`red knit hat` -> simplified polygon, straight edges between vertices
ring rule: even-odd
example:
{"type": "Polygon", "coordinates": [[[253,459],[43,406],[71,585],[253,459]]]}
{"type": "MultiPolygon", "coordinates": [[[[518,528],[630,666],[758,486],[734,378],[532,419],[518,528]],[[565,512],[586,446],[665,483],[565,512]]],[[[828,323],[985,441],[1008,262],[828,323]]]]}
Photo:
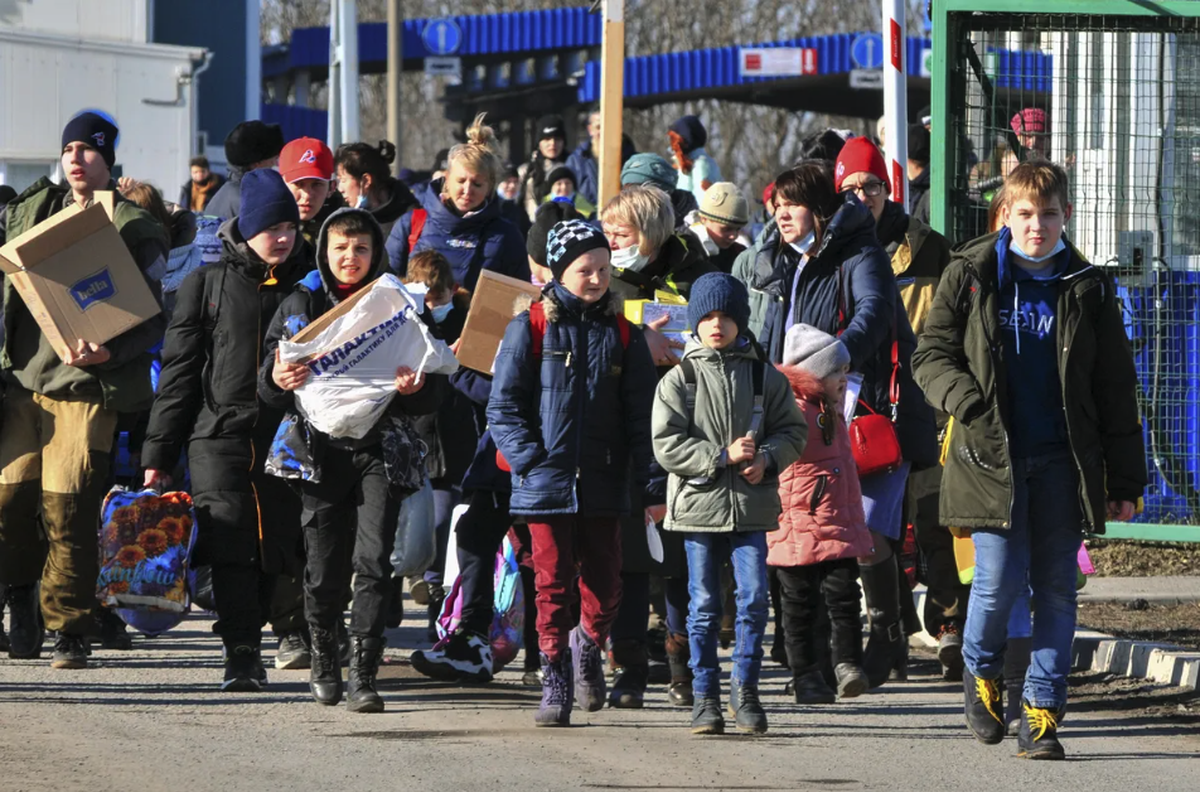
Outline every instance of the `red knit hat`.
{"type": "Polygon", "coordinates": [[[1009,123],[1015,134],[1042,134],[1046,132],[1046,114],[1044,110],[1039,108],[1025,108],[1014,115],[1009,123]]]}
{"type": "Polygon", "coordinates": [[[846,142],[837,158],[835,166],[835,191],[842,192],[842,184],[845,177],[858,172],[869,172],[883,182],[886,190],[890,193],[891,187],[886,165],[880,151],[868,137],[858,136],[846,142]]]}
{"type": "Polygon", "coordinates": [[[313,178],[328,180],[332,178],[334,167],[333,153],[325,143],[315,138],[303,137],[291,141],[285,145],[280,153],[278,170],[286,183],[290,184],[300,180],[313,178]]]}

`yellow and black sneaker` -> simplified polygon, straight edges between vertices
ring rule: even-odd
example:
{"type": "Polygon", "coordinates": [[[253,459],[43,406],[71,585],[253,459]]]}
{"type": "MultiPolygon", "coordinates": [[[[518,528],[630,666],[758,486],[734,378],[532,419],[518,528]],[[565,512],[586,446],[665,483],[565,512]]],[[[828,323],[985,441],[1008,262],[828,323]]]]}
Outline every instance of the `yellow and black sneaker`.
{"type": "Polygon", "coordinates": [[[966,723],[978,741],[991,745],[1000,743],[1005,735],[1005,726],[1002,715],[1001,694],[1002,687],[1000,680],[990,680],[975,677],[969,670],[964,670],[963,677],[966,723]]]}
{"type": "Polygon", "coordinates": [[[1018,757],[1039,760],[1063,760],[1066,756],[1057,736],[1058,723],[1061,717],[1060,711],[1034,707],[1022,699],[1022,715],[1018,737],[1018,757]]]}

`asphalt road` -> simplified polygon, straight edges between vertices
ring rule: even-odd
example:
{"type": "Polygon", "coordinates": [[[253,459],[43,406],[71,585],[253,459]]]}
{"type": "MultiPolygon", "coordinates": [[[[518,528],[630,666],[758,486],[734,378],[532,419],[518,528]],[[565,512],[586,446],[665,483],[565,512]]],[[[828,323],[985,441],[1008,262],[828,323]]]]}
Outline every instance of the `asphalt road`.
{"type": "Polygon", "coordinates": [[[521,790],[1001,790],[1200,790],[1200,734],[1194,724],[1148,714],[1116,697],[1098,696],[1072,709],[1061,735],[1071,760],[1060,764],[1015,759],[1015,739],[992,747],[977,744],[964,727],[959,688],[933,676],[933,662],[918,663],[913,680],[855,700],[824,707],[799,707],[783,695],[784,671],[769,664],[763,687],[772,729],[766,736],[691,737],[687,729],[689,712],[667,706],[664,688],[652,688],[645,710],[578,713],[570,730],[535,729],[531,720],[539,693],[520,685],[519,671],[504,672],[490,686],[443,687],[419,677],[402,659],[421,644],[423,629],[408,626],[390,632],[389,664],[380,671],[388,712],[371,716],[318,706],[308,696],[306,671],[270,672],[269,690],[258,694],[224,694],[216,690],[220,675],[218,643],[204,618],[191,618],[170,634],[151,640],[138,637],[131,653],[97,651],[87,671],[54,671],[47,661],[0,660],[0,791],[207,790],[521,790]]]}

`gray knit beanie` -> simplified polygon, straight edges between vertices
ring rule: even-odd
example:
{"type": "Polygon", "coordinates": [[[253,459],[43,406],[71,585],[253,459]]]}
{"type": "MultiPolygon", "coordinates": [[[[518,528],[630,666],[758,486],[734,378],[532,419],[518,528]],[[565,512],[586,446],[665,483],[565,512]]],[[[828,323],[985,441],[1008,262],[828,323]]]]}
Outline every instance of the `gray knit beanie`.
{"type": "Polygon", "coordinates": [[[849,351],[841,341],[817,328],[804,324],[797,324],[788,330],[784,342],[783,364],[796,367],[823,379],[839,371],[842,367],[850,364],[851,360],[849,351]]]}

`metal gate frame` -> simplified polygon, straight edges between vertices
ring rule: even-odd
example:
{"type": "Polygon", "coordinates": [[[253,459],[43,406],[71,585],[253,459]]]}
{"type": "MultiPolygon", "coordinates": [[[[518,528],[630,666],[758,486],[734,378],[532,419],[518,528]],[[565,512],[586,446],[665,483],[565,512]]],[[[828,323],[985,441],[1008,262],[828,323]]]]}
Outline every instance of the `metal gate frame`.
{"type": "MultiPolygon", "coordinates": [[[[1149,17],[1200,17],[1200,0],[1030,0],[935,0],[932,4],[933,34],[932,93],[931,111],[935,130],[958,129],[960,119],[951,117],[951,98],[965,92],[968,72],[956,59],[956,47],[966,19],[977,13],[1025,14],[1031,16],[1059,15],[1149,17]]],[[[1200,525],[1141,524],[1109,522],[1105,538],[1168,542],[1200,542],[1200,525]]],[[[952,221],[948,180],[934,177],[931,184],[931,225],[943,234],[950,228],[952,221]]],[[[932,174],[947,173],[954,162],[955,134],[935,134],[931,142],[931,170],[932,174]]]]}

